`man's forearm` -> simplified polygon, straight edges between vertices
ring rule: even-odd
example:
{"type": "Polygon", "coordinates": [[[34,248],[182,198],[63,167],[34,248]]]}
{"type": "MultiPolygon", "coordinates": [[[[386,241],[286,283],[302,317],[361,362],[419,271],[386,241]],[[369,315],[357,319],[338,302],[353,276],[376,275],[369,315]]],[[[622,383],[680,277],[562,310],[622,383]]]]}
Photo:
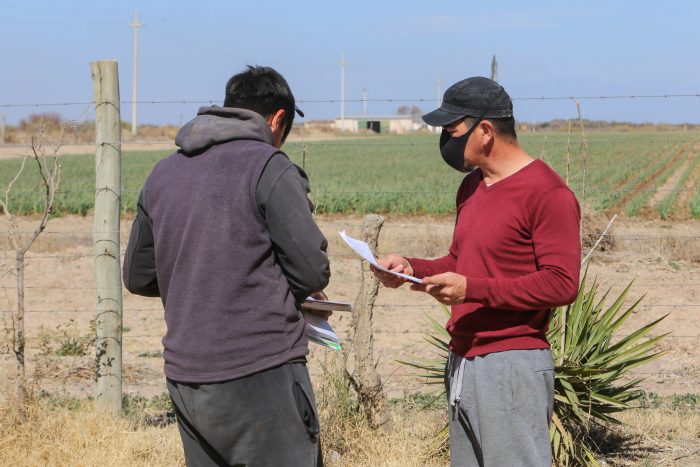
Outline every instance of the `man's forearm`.
{"type": "Polygon", "coordinates": [[[413,269],[413,275],[416,277],[421,278],[447,272],[455,272],[456,268],[456,258],[450,254],[443,257],[434,259],[410,258],[406,258],[413,269]]]}
{"type": "Polygon", "coordinates": [[[149,219],[142,205],[143,197],[142,193],[137,206],[137,216],[132,226],[126,252],[124,257],[123,274],[124,285],[130,292],[138,295],[154,297],[160,296],[156,273],[154,241],[149,219]]]}
{"type": "Polygon", "coordinates": [[[467,277],[467,285],[466,300],[480,303],[490,308],[528,311],[566,305],[574,301],[578,292],[578,269],[573,271],[546,268],[528,275],[516,278],[481,278],[467,277]]]}

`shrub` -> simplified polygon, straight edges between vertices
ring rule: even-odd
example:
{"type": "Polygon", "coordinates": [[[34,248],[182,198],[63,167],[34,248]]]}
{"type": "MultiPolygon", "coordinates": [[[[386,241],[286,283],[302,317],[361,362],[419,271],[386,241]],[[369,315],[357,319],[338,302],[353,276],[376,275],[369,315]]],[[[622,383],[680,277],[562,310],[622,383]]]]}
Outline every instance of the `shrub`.
{"type": "MultiPolygon", "coordinates": [[[[631,407],[631,403],[645,395],[639,388],[640,378],[623,382],[622,377],[629,371],[661,355],[655,347],[665,335],[644,339],[664,316],[618,339],[613,336],[641,302],[641,298],[629,306],[624,306],[631,284],[626,287],[609,306],[605,304],[610,288],[599,298],[599,285],[595,279],[587,290],[585,276],[574,304],[554,310],[548,336],[555,363],[555,401],[553,418],[550,430],[554,460],[557,465],[597,465],[595,454],[597,447],[593,429],[604,424],[620,424],[614,415],[631,407]]],[[[427,341],[439,350],[439,356],[436,360],[401,362],[424,371],[421,375],[440,388],[435,394],[444,395],[443,374],[448,352],[449,336],[443,325],[429,318],[435,333],[426,336],[427,341]]],[[[447,430],[442,430],[438,436],[447,437],[447,430]]],[[[447,317],[450,312],[443,306],[447,317]]]]}

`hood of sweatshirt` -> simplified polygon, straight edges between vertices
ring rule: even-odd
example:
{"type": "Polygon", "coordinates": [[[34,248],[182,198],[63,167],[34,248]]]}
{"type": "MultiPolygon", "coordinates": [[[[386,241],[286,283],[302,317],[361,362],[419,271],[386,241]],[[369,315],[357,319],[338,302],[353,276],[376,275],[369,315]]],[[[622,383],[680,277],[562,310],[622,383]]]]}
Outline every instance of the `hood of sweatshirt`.
{"type": "Polygon", "coordinates": [[[255,140],[274,145],[274,139],[270,128],[264,118],[256,112],[246,109],[213,106],[200,108],[196,117],[187,123],[178,132],[174,143],[188,154],[197,154],[202,152],[214,145],[236,140],[255,140]]]}

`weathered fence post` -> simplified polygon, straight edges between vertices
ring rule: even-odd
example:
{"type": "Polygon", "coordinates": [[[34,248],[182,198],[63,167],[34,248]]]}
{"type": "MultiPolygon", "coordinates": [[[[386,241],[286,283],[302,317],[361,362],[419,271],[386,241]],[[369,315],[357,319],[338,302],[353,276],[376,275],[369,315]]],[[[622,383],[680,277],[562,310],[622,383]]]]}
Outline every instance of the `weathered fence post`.
{"type": "Polygon", "coordinates": [[[121,146],[120,107],[118,73],[118,65],[116,61],[91,62],[95,106],[96,150],[96,187],[93,232],[93,249],[96,287],[97,291],[96,324],[96,371],[95,405],[98,409],[113,412],[121,411],[122,405],[122,300],[120,264],[120,228],[121,146]]]}
{"type": "MultiPolygon", "coordinates": [[[[370,269],[368,262],[362,261],[362,273],[360,290],[355,301],[352,325],[354,331],[353,344],[355,353],[354,372],[350,380],[357,393],[366,417],[372,427],[382,427],[387,428],[390,424],[390,418],[386,403],[386,397],[382,390],[382,381],[376,370],[373,353],[373,340],[372,319],[374,302],[377,296],[379,284],[370,269]]],[[[382,216],[371,214],[364,219],[361,237],[370,247],[375,252],[377,247],[379,234],[385,220],[382,216]]]]}

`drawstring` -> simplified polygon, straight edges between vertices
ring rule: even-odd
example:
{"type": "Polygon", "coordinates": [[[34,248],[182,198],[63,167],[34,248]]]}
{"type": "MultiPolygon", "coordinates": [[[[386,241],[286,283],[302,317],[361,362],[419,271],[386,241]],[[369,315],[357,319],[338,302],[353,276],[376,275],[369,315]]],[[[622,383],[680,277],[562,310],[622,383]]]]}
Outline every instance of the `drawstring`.
{"type": "Polygon", "coordinates": [[[463,385],[464,372],[466,364],[466,359],[462,356],[454,354],[451,351],[448,360],[448,370],[450,375],[452,375],[454,364],[456,359],[458,362],[457,371],[451,379],[450,377],[450,387],[449,402],[453,408],[453,417],[459,410],[461,398],[461,393],[463,385]]]}
{"type": "Polygon", "coordinates": [[[448,374],[451,375],[455,364],[455,360],[459,361],[453,378],[450,378],[450,386],[449,403],[452,408],[452,421],[461,421],[466,433],[472,444],[478,465],[484,467],[483,454],[479,441],[476,436],[470,421],[465,411],[460,407],[465,368],[467,361],[465,357],[450,352],[448,359],[448,374]]]}

